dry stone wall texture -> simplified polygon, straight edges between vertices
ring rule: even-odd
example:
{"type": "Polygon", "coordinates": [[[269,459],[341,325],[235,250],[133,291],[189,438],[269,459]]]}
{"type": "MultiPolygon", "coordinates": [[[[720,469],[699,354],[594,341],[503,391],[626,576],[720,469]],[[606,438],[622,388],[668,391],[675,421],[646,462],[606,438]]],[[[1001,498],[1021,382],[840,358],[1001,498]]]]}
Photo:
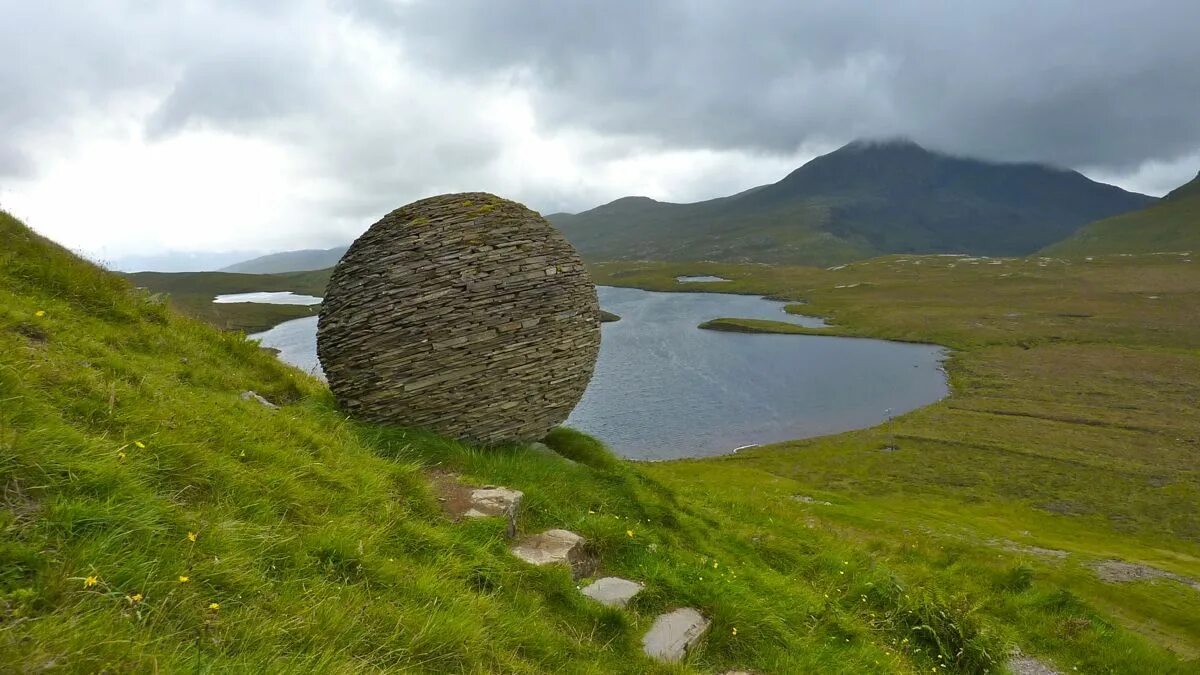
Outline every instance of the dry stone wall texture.
{"type": "Polygon", "coordinates": [[[334,269],[320,313],[317,340],[318,355],[330,387],[342,408],[360,419],[426,428],[447,436],[489,443],[538,439],[566,418],[581,396],[593,372],[600,342],[598,301],[594,287],[577,252],[543,217],[523,205],[485,193],[460,193],[423,199],[391,212],[355,241],[334,269]]]}

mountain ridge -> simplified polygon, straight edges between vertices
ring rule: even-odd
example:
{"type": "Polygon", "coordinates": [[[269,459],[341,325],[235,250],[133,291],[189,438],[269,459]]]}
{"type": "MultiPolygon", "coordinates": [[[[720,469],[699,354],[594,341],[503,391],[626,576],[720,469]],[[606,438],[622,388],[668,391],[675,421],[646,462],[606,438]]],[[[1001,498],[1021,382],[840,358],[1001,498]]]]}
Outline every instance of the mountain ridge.
{"type": "MultiPolygon", "coordinates": [[[[1075,170],[1030,162],[996,162],[930,150],[909,139],[860,139],[808,162],[774,182],[727,195],[690,203],[664,202],[642,195],[626,196],[578,213],[557,212],[545,216],[591,261],[638,259],[743,262],[825,266],[892,253],[960,253],[1003,256],[1028,255],[1069,237],[1086,224],[1155,204],[1158,199],[1092,180],[1075,170]]],[[[334,266],[346,247],[279,252],[226,267],[221,271],[263,273],[316,270],[334,266]]]]}
{"type": "Polygon", "coordinates": [[[887,253],[968,253],[994,255],[1029,255],[1094,220],[1146,206],[1156,199],[1091,180],[1076,171],[1032,163],[991,162],[931,151],[907,139],[857,140],[800,166],[779,181],[732,195],[688,204],[673,204],[629,196],[577,214],[553,214],[549,217],[584,254],[593,260],[642,258],[674,260],[713,260],[803,264],[830,264],[887,253]]]}
{"type": "Polygon", "coordinates": [[[289,272],[314,271],[329,268],[336,264],[348,249],[348,245],[322,249],[305,249],[273,253],[242,261],[222,268],[217,271],[224,272],[263,274],[269,274],[289,272]]]}

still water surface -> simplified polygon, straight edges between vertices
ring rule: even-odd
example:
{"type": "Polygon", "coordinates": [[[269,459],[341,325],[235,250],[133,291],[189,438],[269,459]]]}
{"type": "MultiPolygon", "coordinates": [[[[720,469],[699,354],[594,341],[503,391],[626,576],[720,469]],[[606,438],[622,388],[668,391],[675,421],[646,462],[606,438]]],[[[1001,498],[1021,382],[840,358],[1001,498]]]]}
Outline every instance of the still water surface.
{"type": "Polygon", "coordinates": [[[321,302],[322,298],[316,296],[297,294],[288,291],[284,292],[259,292],[232,294],[219,295],[214,298],[213,302],[217,304],[248,303],[301,305],[315,305],[321,302]]]}
{"type": "MultiPolygon", "coordinates": [[[[663,293],[623,288],[599,287],[601,307],[622,317],[620,321],[603,324],[600,356],[590,386],[565,424],[597,436],[622,456],[638,459],[665,459],[725,454],[739,447],[821,435],[876,425],[886,419],[888,408],[896,415],[937,401],[949,392],[940,366],[944,350],[935,346],[836,337],[729,333],[697,329],[697,324],[718,317],[773,319],[811,326],[823,325],[819,319],[785,314],[784,304],[753,296],[700,293],[663,293]]],[[[307,371],[319,372],[315,346],[316,317],[290,321],[255,336],[266,346],[280,350],[280,358],[307,371]]]]}

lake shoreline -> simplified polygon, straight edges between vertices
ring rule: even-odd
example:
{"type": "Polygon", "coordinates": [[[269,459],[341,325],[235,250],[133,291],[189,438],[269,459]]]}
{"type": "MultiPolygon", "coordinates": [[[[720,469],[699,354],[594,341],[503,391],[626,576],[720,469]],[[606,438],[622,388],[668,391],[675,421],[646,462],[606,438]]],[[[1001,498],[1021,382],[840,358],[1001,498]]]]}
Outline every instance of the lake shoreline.
{"type": "MultiPolygon", "coordinates": [[[[822,318],[786,311],[791,304],[746,294],[704,293],[667,293],[608,285],[597,287],[605,311],[621,315],[620,322],[604,322],[600,356],[588,390],[563,424],[596,436],[618,453],[631,460],[697,459],[734,454],[734,450],[870,428],[884,420],[886,408],[902,413],[932,404],[951,394],[943,363],[947,352],[942,346],[873,339],[848,340],[827,328],[822,318]],[[724,315],[747,317],[741,322],[759,322],[776,330],[764,330],[750,343],[730,332],[700,329],[697,324],[724,315]],[[775,333],[803,333],[817,339],[800,341],[775,333]]],[[[319,368],[315,353],[315,316],[249,336],[281,351],[280,359],[315,375],[319,368]]]]}

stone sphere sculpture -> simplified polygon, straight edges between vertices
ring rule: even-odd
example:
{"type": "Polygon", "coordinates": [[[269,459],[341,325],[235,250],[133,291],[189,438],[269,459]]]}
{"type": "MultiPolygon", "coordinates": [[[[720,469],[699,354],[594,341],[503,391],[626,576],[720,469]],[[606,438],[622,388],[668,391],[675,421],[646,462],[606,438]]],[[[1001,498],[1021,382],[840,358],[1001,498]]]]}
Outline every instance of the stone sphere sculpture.
{"type": "Polygon", "coordinates": [[[332,391],[343,410],[360,419],[429,429],[442,435],[490,444],[540,439],[569,415],[592,377],[600,342],[597,293],[578,254],[562,235],[539,214],[518,203],[484,193],[460,193],[423,199],[391,212],[360,236],[334,268],[319,316],[316,351],[332,391]]]}

